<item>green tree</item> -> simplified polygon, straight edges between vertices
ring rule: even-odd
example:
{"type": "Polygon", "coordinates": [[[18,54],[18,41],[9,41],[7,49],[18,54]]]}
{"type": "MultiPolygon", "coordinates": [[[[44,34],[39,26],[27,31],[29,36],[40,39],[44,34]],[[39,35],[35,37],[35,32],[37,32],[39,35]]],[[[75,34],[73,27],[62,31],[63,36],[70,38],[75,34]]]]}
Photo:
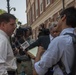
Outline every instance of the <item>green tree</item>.
{"type": "MultiPolygon", "coordinates": [[[[20,21],[19,22],[17,17],[16,21],[19,28],[22,24],[20,21]]],[[[7,13],[5,10],[1,9],[0,10],[0,14],[7,13]]]]}
{"type": "Polygon", "coordinates": [[[0,14],[2,14],[6,12],[5,10],[1,9],[0,10],[0,14]]]}

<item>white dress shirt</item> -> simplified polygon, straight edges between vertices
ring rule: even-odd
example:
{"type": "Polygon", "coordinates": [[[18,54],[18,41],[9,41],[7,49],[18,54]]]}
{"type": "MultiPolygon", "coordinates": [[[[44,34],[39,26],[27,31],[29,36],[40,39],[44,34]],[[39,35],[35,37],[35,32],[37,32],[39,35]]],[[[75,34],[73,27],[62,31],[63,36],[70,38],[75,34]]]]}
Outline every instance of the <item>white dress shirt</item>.
{"type": "Polygon", "coordinates": [[[8,75],[7,72],[7,71],[12,70],[16,70],[17,69],[16,62],[16,58],[14,56],[13,51],[10,44],[8,35],[4,32],[5,31],[0,30],[0,75],[8,75]]]}
{"type": "MultiPolygon", "coordinates": [[[[49,45],[48,49],[46,50],[42,57],[40,61],[36,62],[34,66],[36,71],[38,74],[39,75],[43,75],[47,72],[48,68],[52,67],[54,65],[61,59],[61,60],[63,63],[66,69],[66,72],[69,73],[70,73],[70,68],[71,68],[74,55],[74,50],[73,46],[72,37],[69,35],[63,35],[66,33],[73,33],[74,28],[73,30],[73,28],[67,28],[63,30],[60,34],[61,35],[53,39],[49,45]]],[[[54,71],[53,75],[63,75],[63,73],[61,69],[60,69],[58,65],[57,65],[53,68],[54,70],[54,71]]]]}
{"type": "Polygon", "coordinates": [[[50,38],[50,43],[52,41],[54,37],[50,34],[49,36],[50,38]]]}

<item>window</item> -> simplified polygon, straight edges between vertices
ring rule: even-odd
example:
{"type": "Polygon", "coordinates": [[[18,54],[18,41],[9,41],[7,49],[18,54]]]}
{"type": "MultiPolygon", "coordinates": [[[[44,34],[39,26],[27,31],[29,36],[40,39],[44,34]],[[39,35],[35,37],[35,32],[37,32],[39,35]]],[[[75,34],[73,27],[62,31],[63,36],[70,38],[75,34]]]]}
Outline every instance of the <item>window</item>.
{"type": "Polygon", "coordinates": [[[50,0],[46,0],[47,2],[48,5],[50,2],[50,0]]]}
{"type": "Polygon", "coordinates": [[[35,4],[36,12],[36,19],[38,16],[38,0],[35,0],[35,4]]]}
{"type": "Polygon", "coordinates": [[[35,17],[34,10],[34,5],[33,3],[32,10],[32,19],[34,22],[34,15],[35,17]]]}
{"type": "Polygon", "coordinates": [[[39,0],[40,8],[40,15],[43,11],[43,0],[39,0]]]}
{"type": "Polygon", "coordinates": [[[45,0],[46,6],[46,7],[50,4],[50,0],[45,0]]]}

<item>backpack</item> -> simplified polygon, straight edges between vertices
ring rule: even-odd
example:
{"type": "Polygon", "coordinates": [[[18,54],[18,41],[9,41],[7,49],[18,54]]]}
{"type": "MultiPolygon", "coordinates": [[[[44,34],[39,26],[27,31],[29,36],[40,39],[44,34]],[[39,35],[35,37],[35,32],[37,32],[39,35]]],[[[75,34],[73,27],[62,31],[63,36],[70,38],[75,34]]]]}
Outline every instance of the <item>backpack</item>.
{"type": "Polygon", "coordinates": [[[75,35],[72,33],[66,33],[63,35],[70,35],[72,38],[74,49],[74,54],[75,52],[74,57],[74,58],[71,70],[71,73],[67,74],[65,70],[64,64],[61,62],[61,59],[58,63],[59,67],[60,67],[63,72],[64,75],[76,75],[76,35],[75,35]],[[62,67],[63,68],[61,68],[61,67],[62,67]]]}

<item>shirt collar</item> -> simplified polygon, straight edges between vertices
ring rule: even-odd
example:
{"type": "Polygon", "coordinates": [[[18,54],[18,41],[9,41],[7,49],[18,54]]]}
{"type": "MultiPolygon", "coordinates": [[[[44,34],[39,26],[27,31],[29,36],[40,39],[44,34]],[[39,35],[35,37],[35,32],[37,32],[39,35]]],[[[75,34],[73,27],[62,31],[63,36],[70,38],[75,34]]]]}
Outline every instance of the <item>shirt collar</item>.
{"type": "Polygon", "coordinates": [[[53,37],[50,33],[49,37],[50,35],[50,40],[53,40],[53,37]]]}
{"type": "Polygon", "coordinates": [[[66,33],[73,33],[74,29],[75,28],[67,28],[63,30],[61,30],[63,31],[59,34],[62,35],[66,33]]]}
{"type": "Polygon", "coordinates": [[[8,40],[9,38],[9,36],[2,30],[0,30],[0,34],[4,35],[8,40]]]}

